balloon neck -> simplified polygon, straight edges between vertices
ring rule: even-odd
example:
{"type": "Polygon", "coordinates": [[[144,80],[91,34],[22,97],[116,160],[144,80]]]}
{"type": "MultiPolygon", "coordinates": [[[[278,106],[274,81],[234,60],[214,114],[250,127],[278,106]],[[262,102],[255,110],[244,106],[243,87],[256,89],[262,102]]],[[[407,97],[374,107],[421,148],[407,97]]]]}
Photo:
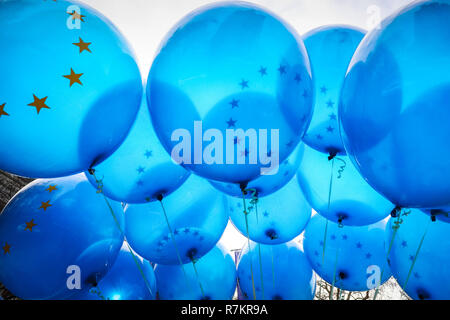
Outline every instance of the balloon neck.
{"type": "Polygon", "coordinates": [[[91,168],[89,168],[88,171],[90,175],[94,175],[95,173],[95,169],[91,168]]]}
{"type": "Polygon", "coordinates": [[[246,191],[248,184],[247,182],[244,183],[240,183],[239,185],[241,190],[244,195],[247,195],[247,189],[246,191]]]}
{"type": "Polygon", "coordinates": [[[328,160],[331,161],[337,156],[338,152],[336,150],[333,150],[329,151],[329,153],[328,160]]]}
{"type": "Polygon", "coordinates": [[[402,209],[400,206],[396,206],[391,212],[391,217],[393,218],[397,218],[399,214],[402,209]]]}
{"type": "Polygon", "coordinates": [[[338,226],[339,228],[343,228],[344,227],[343,222],[345,218],[344,216],[340,215],[338,219],[338,226]]]}
{"type": "Polygon", "coordinates": [[[163,195],[162,194],[158,194],[157,196],[156,194],[156,199],[161,202],[162,202],[163,198],[163,195]]]}

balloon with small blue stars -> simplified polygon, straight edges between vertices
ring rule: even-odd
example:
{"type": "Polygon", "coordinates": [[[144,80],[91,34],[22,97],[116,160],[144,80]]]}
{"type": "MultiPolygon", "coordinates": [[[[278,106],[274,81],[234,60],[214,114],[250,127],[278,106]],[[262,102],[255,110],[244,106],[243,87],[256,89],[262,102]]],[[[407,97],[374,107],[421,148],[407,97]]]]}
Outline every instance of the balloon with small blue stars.
{"type": "Polygon", "coordinates": [[[144,204],[130,204],[125,209],[125,235],[132,248],[142,257],[154,263],[171,265],[189,262],[198,259],[211,250],[221,237],[228,223],[227,201],[226,196],[214,189],[206,180],[192,174],[188,179],[179,189],[160,201],[155,201],[144,204]]]}
{"type": "Polygon", "coordinates": [[[0,145],[9,147],[0,149],[0,169],[19,175],[37,178],[49,178],[65,176],[82,172],[105,159],[117,148],[126,136],[136,116],[142,96],[142,80],[132,50],[125,39],[109,20],[93,9],[76,1],[45,1],[23,0],[23,1],[0,1],[0,29],[6,30],[0,34],[2,46],[0,57],[0,68],[2,75],[0,86],[0,145]]]}
{"type": "Polygon", "coordinates": [[[305,197],[314,210],[329,220],[349,226],[362,226],[372,224],[381,220],[387,217],[395,207],[392,203],[376,192],[361,176],[350,160],[347,156],[338,156],[330,160],[328,156],[305,145],[305,151],[297,175],[298,181],[305,197]]]}
{"type": "Polygon", "coordinates": [[[0,282],[17,297],[34,300],[51,299],[68,299],[77,292],[76,288],[69,289],[69,284],[75,287],[79,282],[81,290],[88,290],[97,284],[112,266],[122,246],[123,238],[117,224],[123,226],[123,208],[119,202],[110,201],[111,210],[107,205],[102,194],[96,192],[83,174],[63,178],[35,180],[17,193],[4,209],[0,216],[0,282]]]}
{"type": "Polygon", "coordinates": [[[450,224],[437,219],[434,223],[429,215],[424,214],[422,211],[415,209],[410,210],[404,209],[404,214],[400,215],[396,218],[391,218],[386,229],[386,242],[392,243],[392,247],[389,253],[389,262],[392,273],[400,286],[412,299],[419,300],[446,300],[450,299],[450,276],[448,272],[450,265],[450,240],[449,236],[450,230],[450,224]]]}
{"type": "Polygon", "coordinates": [[[284,161],[273,168],[273,170],[246,184],[243,193],[242,186],[238,184],[219,182],[210,180],[210,182],[215,188],[224,193],[233,197],[244,197],[251,199],[253,194],[259,198],[273,194],[285,186],[295,175],[300,164],[303,155],[304,149],[303,143],[300,143],[290,156],[284,161]],[[248,193],[244,191],[248,189],[248,193]]]}
{"type": "Polygon", "coordinates": [[[303,139],[309,146],[319,151],[329,154],[346,154],[345,150],[341,140],[338,124],[338,106],[342,84],[344,80],[347,69],[353,55],[361,40],[363,39],[365,32],[354,27],[335,25],[317,28],[307,33],[303,37],[313,71],[313,77],[315,85],[315,102],[314,111],[311,123],[303,139]]]}
{"type": "Polygon", "coordinates": [[[124,244],[114,264],[103,279],[94,287],[89,290],[84,290],[72,297],[71,300],[153,300],[156,296],[156,281],[153,268],[151,264],[134,253],[124,244]]]}
{"type": "Polygon", "coordinates": [[[175,26],[162,44],[149,73],[147,97],[156,132],[167,151],[177,150],[184,167],[207,179],[225,182],[240,183],[248,182],[260,176],[262,168],[268,167],[267,158],[279,157],[281,163],[294,151],[308,127],[312,114],[312,104],[314,95],[309,61],[303,42],[293,29],[279,18],[265,10],[252,4],[240,2],[228,2],[206,6],[190,14],[175,26]],[[244,137],[240,138],[229,131],[255,129],[254,138],[244,137]],[[203,129],[194,129],[194,121],[200,121],[203,129]],[[201,141],[202,130],[205,134],[203,146],[201,141]],[[173,140],[173,133],[178,129],[178,133],[173,140]],[[202,155],[208,159],[208,163],[202,159],[202,155]],[[181,148],[186,144],[192,148],[181,148]],[[226,140],[227,129],[230,139],[226,140]],[[268,137],[266,141],[263,129],[268,137]]]}
{"type": "Polygon", "coordinates": [[[343,85],[339,112],[342,138],[347,152],[365,180],[376,190],[399,207],[427,209],[441,209],[450,206],[450,170],[448,170],[450,127],[447,122],[450,116],[450,4],[447,0],[417,1],[382,22],[379,28],[372,30],[362,41],[353,58],[343,85]]]}
{"type": "Polygon", "coordinates": [[[182,265],[162,265],[158,264],[155,269],[159,297],[163,300],[231,300],[235,292],[237,283],[236,271],[236,267],[230,252],[219,244],[197,261],[182,265]]]}
{"type": "MultiPolygon", "coordinates": [[[[295,176],[288,184],[278,191],[268,196],[260,198],[254,198],[246,201],[244,206],[243,198],[228,197],[228,201],[229,207],[228,211],[232,222],[237,229],[245,236],[256,242],[270,245],[281,244],[290,241],[301,234],[305,228],[312,214],[312,209],[303,194],[297,182],[295,176]]],[[[252,193],[251,188],[248,193],[252,193]]]]}
{"type": "Polygon", "coordinates": [[[238,267],[238,277],[239,287],[243,295],[246,300],[313,300],[315,295],[316,283],[316,277],[310,265],[306,256],[297,243],[291,242],[278,245],[266,245],[250,242],[250,250],[248,243],[243,249],[240,256],[238,267]]]}
{"type": "Polygon", "coordinates": [[[117,201],[129,203],[144,203],[157,200],[158,195],[165,197],[178,188],[188,177],[190,173],[186,170],[173,162],[170,156],[161,145],[153,129],[145,97],[144,98],[136,120],[129,134],[121,146],[107,159],[93,168],[95,170],[85,173],[88,178],[95,187],[101,188],[106,196],[117,201]]]}
{"type": "Polygon", "coordinates": [[[315,272],[324,280],[338,288],[349,291],[366,291],[377,288],[391,277],[390,269],[387,263],[387,256],[385,250],[385,237],[386,221],[384,220],[373,225],[358,227],[341,226],[317,214],[312,217],[305,231],[303,245],[307,256],[315,272]]]}

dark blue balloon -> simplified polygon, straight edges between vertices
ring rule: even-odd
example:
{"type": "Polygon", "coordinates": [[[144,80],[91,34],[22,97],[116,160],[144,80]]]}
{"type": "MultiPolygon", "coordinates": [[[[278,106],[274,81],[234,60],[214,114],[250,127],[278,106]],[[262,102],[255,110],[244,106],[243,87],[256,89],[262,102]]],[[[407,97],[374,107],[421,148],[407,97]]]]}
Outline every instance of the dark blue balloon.
{"type": "Polygon", "coordinates": [[[348,66],[355,51],[364,36],[365,32],[354,27],[346,26],[328,26],[315,29],[307,33],[303,37],[312,68],[315,87],[315,103],[313,117],[307,133],[303,139],[309,146],[319,151],[329,154],[345,154],[345,150],[341,140],[338,124],[338,107],[341,90],[348,66]]]}
{"type": "Polygon", "coordinates": [[[398,14],[384,21],[380,29],[373,30],[362,42],[352,60],[342,91],[339,113],[340,117],[342,138],[347,151],[363,176],[372,187],[398,206],[430,209],[434,208],[439,209],[450,206],[450,172],[447,165],[450,152],[448,147],[450,108],[450,58],[448,54],[450,47],[450,3],[446,1],[427,1],[412,4],[398,14]]]}
{"type": "Polygon", "coordinates": [[[330,161],[327,155],[319,152],[305,145],[305,153],[297,174],[299,184],[306,198],[314,210],[331,221],[338,222],[342,219],[342,224],[350,226],[359,226],[368,225],[379,221],[387,217],[395,206],[371,188],[360,175],[347,156],[340,156],[330,161]],[[331,196],[329,202],[330,186],[331,184],[331,196]],[[333,177],[331,182],[331,172],[333,172],[333,177]]]}
{"type": "Polygon", "coordinates": [[[305,231],[303,246],[306,254],[315,271],[324,280],[338,288],[350,291],[365,291],[374,289],[385,282],[392,276],[387,261],[387,256],[385,250],[384,236],[386,227],[386,221],[382,221],[372,225],[359,227],[350,227],[346,226],[342,227],[335,223],[327,220],[319,215],[315,215],[311,219],[305,231]]]}
{"type": "Polygon", "coordinates": [[[195,268],[192,262],[182,266],[178,265],[156,265],[155,272],[159,297],[163,300],[231,300],[236,290],[236,269],[235,264],[231,255],[224,247],[218,245],[195,263],[195,268]]]}
{"type": "Polygon", "coordinates": [[[302,233],[306,226],[313,210],[306,200],[297,182],[297,179],[293,178],[287,185],[278,191],[268,196],[258,199],[257,203],[254,203],[250,200],[246,200],[247,218],[244,212],[243,199],[228,197],[229,210],[228,211],[233,224],[246,238],[248,226],[248,235],[251,240],[261,243],[271,245],[280,244],[290,241],[302,233]]]}
{"type": "Polygon", "coordinates": [[[125,222],[126,229],[125,234],[132,248],[145,259],[158,264],[179,264],[179,260],[186,263],[201,257],[214,247],[219,240],[225,229],[228,222],[227,203],[226,196],[217,191],[205,180],[197,176],[192,175],[181,187],[162,201],[166,211],[170,229],[168,225],[160,203],[156,202],[145,204],[128,205],[126,209],[125,222]]]}
{"type": "Polygon", "coordinates": [[[149,262],[134,254],[134,257],[125,244],[119,253],[117,258],[111,269],[96,287],[89,290],[85,290],[73,297],[74,300],[154,300],[156,296],[156,281],[153,268],[149,262]]]}
{"type": "Polygon", "coordinates": [[[94,167],[95,171],[95,177],[87,172],[86,175],[95,187],[99,187],[99,183],[105,195],[112,199],[128,203],[143,203],[156,200],[156,197],[160,195],[165,197],[178,188],[189,177],[189,172],[180,166],[173,163],[170,157],[161,145],[153,129],[150,118],[145,99],[144,100],[136,120],[127,138],[117,151],[106,160],[97,166],[94,167]]]}
{"type": "Polygon", "coordinates": [[[280,162],[284,161],[296,147],[306,130],[312,115],[313,92],[310,65],[303,43],[293,29],[272,14],[254,5],[240,2],[227,2],[204,7],[190,14],[175,26],[162,44],[149,73],[147,95],[155,129],[163,145],[169,153],[182,154],[184,167],[199,175],[212,180],[236,183],[248,182],[260,176],[262,168],[269,167],[264,158],[279,156],[280,162]],[[205,142],[201,146],[202,132],[193,128],[195,120],[201,122],[205,142]],[[227,132],[230,139],[226,142],[227,129],[243,129],[242,134],[236,137],[232,132],[227,132]],[[255,138],[244,137],[244,131],[255,130],[255,138]],[[184,143],[190,144],[181,152],[178,148],[184,143]],[[262,130],[267,130],[267,140],[261,137],[262,130]],[[279,140],[272,130],[278,130],[279,140]],[[258,141],[253,146],[249,140],[258,141]]]}
{"type": "Polygon", "coordinates": [[[264,245],[251,242],[249,251],[248,245],[245,246],[241,254],[238,267],[238,279],[240,288],[243,294],[246,299],[253,300],[256,296],[256,300],[314,300],[316,285],[316,277],[310,265],[306,256],[295,241],[279,245],[264,245]]]}
{"type": "MultiPolygon", "coordinates": [[[[0,246],[3,250],[0,255],[0,281],[15,295],[24,299],[65,299],[76,293],[76,289],[68,290],[69,277],[76,276],[71,266],[79,267],[81,289],[88,289],[97,284],[113,264],[122,245],[123,238],[116,223],[102,195],[97,192],[85,178],[83,174],[56,179],[36,180],[20,191],[7,205],[0,216],[0,246]]],[[[113,201],[110,204],[118,223],[123,224],[123,210],[121,204],[113,201]]]]}
{"type": "Polygon", "coordinates": [[[411,210],[407,216],[401,216],[398,224],[399,218],[391,218],[386,231],[386,242],[392,242],[392,248],[390,252],[389,259],[391,270],[398,283],[406,292],[412,298],[418,300],[450,300],[450,275],[448,271],[450,267],[450,240],[449,236],[450,230],[450,224],[438,220],[434,222],[431,221],[430,217],[418,210],[411,210]],[[393,239],[394,228],[398,231],[393,239]],[[415,260],[417,252],[419,252],[416,260],[415,260]],[[411,268],[414,261],[413,269],[411,268]]]}
{"type": "MultiPolygon", "coordinates": [[[[285,186],[295,175],[302,158],[304,150],[304,146],[301,142],[291,155],[271,172],[267,175],[263,175],[247,184],[245,189],[250,190],[244,195],[250,199],[255,195],[260,198],[273,194],[285,186]]],[[[211,184],[220,191],[228,195],[235,197],[243,197],[243,193],[240,185],[236,184],[219,182],[210,180],[211,184]]]]}
{"type": "Polygon", "coordinates": [[[0,67],[3,79],[0,83],[0,145],[9,147],[0,149],[0,168],[11,173],[33,177],[59,177],[81,172],[110,155],[125,138],[135,118],[142,97],[142,80],[131,49],[124,38],[110,21],[93,9],[74,1],[44,1],[24,0],[20,1],[1,1],[0,6],[0,29],[5,30],[0,35],[0,42],[5,45],[0,54],[0,67]]]}

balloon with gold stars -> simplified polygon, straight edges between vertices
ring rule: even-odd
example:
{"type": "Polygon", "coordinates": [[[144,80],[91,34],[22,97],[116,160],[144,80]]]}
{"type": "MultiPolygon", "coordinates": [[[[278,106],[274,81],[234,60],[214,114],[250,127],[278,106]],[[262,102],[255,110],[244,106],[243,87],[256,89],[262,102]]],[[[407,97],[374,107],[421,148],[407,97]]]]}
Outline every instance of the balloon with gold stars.
{"type": "Polygon", "coordinates": [[[187,170],[173,162],[170,156],[161,145],[153,129],[147,105],[146,99],[144,98],[136,120],[129,134],[123,143],[110,157],[94,168],[94,172],[87,172],[86,175],[95,187],[101,187],[106,196],[117,201],[129,203],[144,203],[157,200],[158,196],[166,197],[184,183],[190,174],[187,170]]]}
{"type": "Polygon", "coordinates": [[[0,149],[0,169],[16,174],[36,178],[50,178],[64,176],[81,172],[102,161],[113,152],[124,139],[136,116],[142,94],[142,80],[132,51],[124,38],[109,20],[94,10],[77,2],[67,1],[25,1],[1,1],[0,6],[0,21],[2,49],[0,55],[0,68],[2,75],[0,86],[0,145],[9,147],[0,149]]]}
{"type": "Polygon", "coordinates": [[[0,282],[15,295],[24,299],[66,299],[80,290],[87,290],[98,283],[113,264],[122,245],[123,238],[116,224],[123,224],[123,210],[120,203],[111,201],[111,207],[114,212],[115,220],[104,201],[103,195],[97,192],[82,174],[64,178],[35,180],[16,194],[4,209],[0,216],[0,282]]]}

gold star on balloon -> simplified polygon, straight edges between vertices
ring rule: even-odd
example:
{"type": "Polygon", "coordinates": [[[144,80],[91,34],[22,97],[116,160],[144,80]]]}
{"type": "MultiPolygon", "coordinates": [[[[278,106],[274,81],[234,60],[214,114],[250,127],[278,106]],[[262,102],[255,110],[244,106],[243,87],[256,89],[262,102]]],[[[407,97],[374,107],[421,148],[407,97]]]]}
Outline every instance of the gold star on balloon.
{"type": "Polygon", "coordinates": [[[81,85],[82,85],[82,81],[81,83],[80,78],[83,74],[84,73],[79,74],[75,73],[73,69],[71,67],[71,71],[70,75],[65,75],[62,77],[69,79],[70,81],[70,86],[71,88],[73,84],[77,83],[81,85]]]}
{"type": "Polygon", "coordinates": [[[26,226],[25,230],[29,230],[31,233],[33,228],[34,227],[38,225],[34,223],[34,219],[33,218],[30,222],[26,222],[26,226]]]}
{"type": "Polygon", "coordinates": [[[48,202],[41,202],[41,207],[40,205],[39,209],[43,209],[44,211],[48,210],[46,209],[52,206],[50,203],[50,200],[46,201],[48,202]]]}
{"type": "Polygon", "coordinates": [[[45,103],[48,97],[43,97],[45,98],[40,99],[35,95],[33,94],[34,101],[27,106],[30,106],[35,107],[37,111],[37,115],[38,114],[40,113],[41,109],[45,108],[47,109],[51,109],[45,103]]]}
{"type": "Polygon", "coordinates": [[[44,190],[47,191],[50,193],[53,191],[57,190],[57,189],[56,185],[48,185],[50,186],[46,189],[44,190]]]}
{"type": "Polygon", "coordinates": [[[6,103],[5,103],[1,105],[0,106],[0,118],[3,116],[9,116],[9,114],[5,111],[4,110],[6,103]]]}
{"type": "Polygon", "coordinates": [[[80,36],[79,38],[79,42],[77,43],[72,43],[76,46],[79,47],[79,53],[81,53],[86,50],[87,51],[91,53],[91,51],[89,47],[90,44],[91,46],[91,42],[84,42],[80,36]]]}
{"type": "Polygon", "coordinates": [[[83,19],[85,16],[75,11],[74,10],[71,14],[70,12],[67,14],[71,15],[73,20],[76,20],[77,19],[81,21],[82,22],[86,22],[83,19]]]}
{"type": "Polygon", "coordinates": [[[10,250],[11,246],[6,242],[5,241],[5,246],[3,248],[5,256],[7,253],[10,253],[10,250]]]}

